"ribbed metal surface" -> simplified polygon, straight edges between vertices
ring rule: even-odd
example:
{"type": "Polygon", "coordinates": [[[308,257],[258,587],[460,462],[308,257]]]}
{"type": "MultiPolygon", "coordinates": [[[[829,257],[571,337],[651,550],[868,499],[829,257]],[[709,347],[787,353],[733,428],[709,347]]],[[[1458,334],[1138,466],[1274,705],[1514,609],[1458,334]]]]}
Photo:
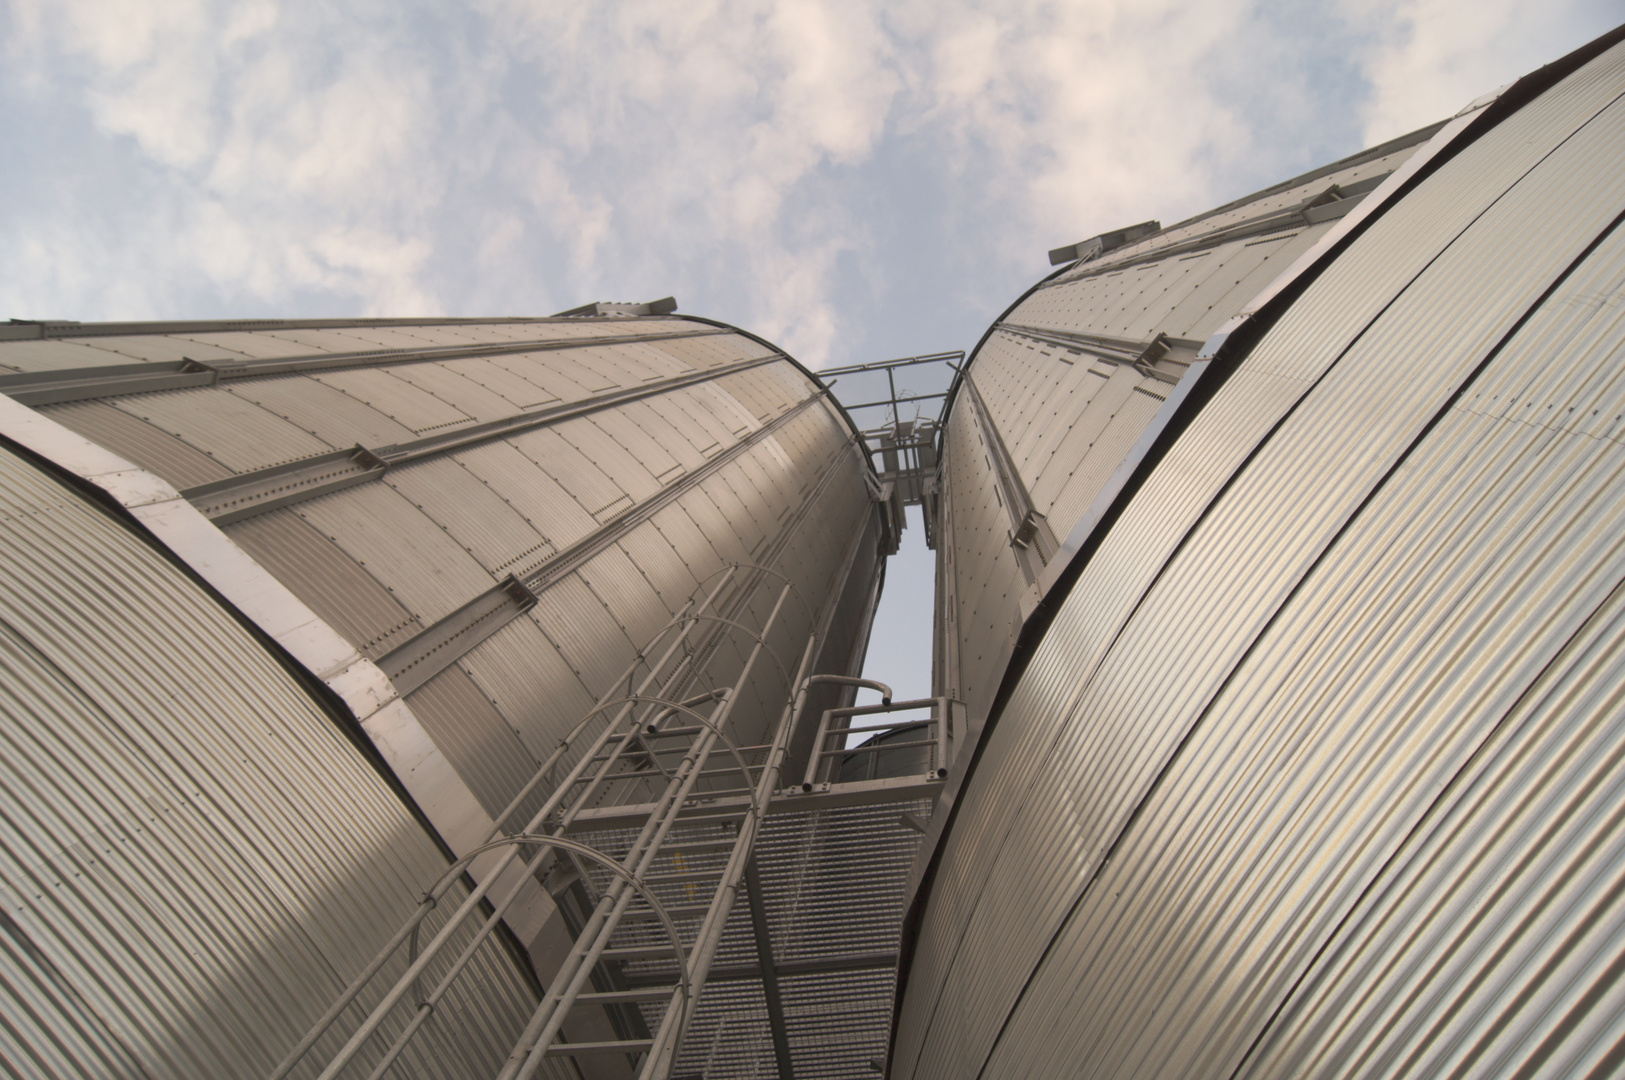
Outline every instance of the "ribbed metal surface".
{"type": "MultiPolygon", "coordinates": [[[[875,517],[848,427],[805,374],[784,359],[741,371],[735,364],[777,356],[771,349],[723,328],[682,320],[628,318],[491,323],[266,325],[109,334],[85,327],[83,346],[57,341],[0,341],[0,365],[25,371],[47,362],[84,369],[149,357],[183,388],[133,393],[130,373],[67,372],[72,401],[43,408],[92,441],[102,441],[181,489],[289,462],[294,469],[252,477],[266,509],[222,519],[225,531],[286,589],[316,616],[399,679],[405,705],[357,715],[429,818],[455,846],[480,834],[482,816],[496,813],[699,584],[735,561],[781,567],[814,602],[840,588],[845,555],[875,517]],[[601,394],[649,390],[640,400],[596,402],[589,411],[445,446],[427,440],[601,394]],[[199,353],[231,365],[229,377],[172,366],[199,353]],[[338,459],[357,445],[390,456],[356,468],[338,459]],[[727,367],[717,381],[650,387],[654,382],[727,367]],[[73,348],[100,357],[67,364],[73,348]],[[288,362],[279,373],[252,366],[288,362]]],[[[746,690],[733,716],[738,741],[753,742],[777,716],[788,688],[775,663],[764,663],[765,676],[746,690]]],[[[389,700],[378,670],[361,665],[320,674],[370,710],[389,700]]],[[[544,930],[551,907],[544,896],[508,920],[543,962],[560,948],[544,930]]],[[[811,628],[812,611],[799,608],[777,623],[768,645],[793,664],[811,628]]],[[[206,513],[237,513],[246,496],[195,493],[206,513]]],[[[723,680],[744,661],[734,641],[709,671],[723,680]]],[[[853,635],[843,634],[847,649],[826,649],[822,663],[849,670],[853,635]]],[[[850,588],[868,598],[871,579],[854,573],[850,588]]],[[[767,612],[746,607],[738,617],[759,623],[767,612]]],[[[419,884],[398,894],[408,904],[422,890],[419,884]]]]}
{"type": "Polygon", "coordinates": [[[369,573],[291,509],[263,514],[232,526],[231,539],[298,595],[305,598],[322,618],[352,641],[363,655],[375,658],[423,628],[421,623],[369,573]]]}
{"type": "Polygon", "coordinates": [[[939,631],[953,634],[959,645],[958,683],[945,691],[965,701],[975,715],[986,715],[1013,642],[1020,594],[1027,586],[1009,542],[1010,523],[991,465],[989,449],[970,408],[954,408],[948,415],[944,440],[946,488],[944,513],[953,516],[953,529],[942,542],[953,547],[953,571],[948,600],[952,617],[939,631]]]}
{"type": "MultiPolygon", "coordinates": [[[[857,1080],[874,1075],[868,1062],[885,1054],[896,971],[887,958],[896,952],[908,870],[921,835],[901,822],[905,812],[925,820],[930,803],[918,799],[814,811],[786,811],[767,816],[756,850],[766,915],[780,982],[794,1074],[798,1077],[857,1080]],[[812,964],[846,969],[797,974],[797,967],[812,964]]],[[[708,984],[672,1075],[721,1079],[775,1075],[776,1065],[748,903],[742,898],[735,906],[717,954],[714,981],[708,984]]],[[[711,846],[728,831],[713,824],[685,828],[655,873],[720,872],[728,851],[711,846]]],[[[633,985],[664,985],[676,980],[670,963],[654,958],[625,961],[622,975],[633,985]]],[[[675,882],[655,886],[665,904],[681,906],[705,899],[709,885],[675,882]]],[[[664,937],[645,926],[625,930],[617,946],[661,945],[664,937]]],[[[605,851],[625,850],[632,833],[589,834],[585,837],[605,851]]],[[[700,921],[698,914],[678,916],[681,933],[691,936],[700,921]]],[[[649,1022],[658,1022],[659,1006],[647,1006],[649,1022]]]]}
{"type": "Polygon", "coordinates": [[[114,407],[204,452],[235,473],[281,464],[339,448],[246,399],[209,389],[179,390],[113,399],[114,407]]]}
{"type": "Polygon", "coordinates": [[[903,1001],[893,1076],[1434,1075],[1468,1072],[1574,1074],[1602,1064],[1623,1033],[1607,967],[1625,946],[1604,898],[1617,884],[1609,820],[1617,801],[1568,745],[1611,756],[1619,734],[1596,722],[1617,673],[1599,660],[1617,647],[1609,597],[1625,576],[1617,515],[1625,458],[1579,426],[1614,422],[1625,246],[1613,235],[1574,267],[1625,205],[1615,163],[1625,150],[1625,64],[1618,48],[1502,121],[1381,216],[1278,321],[1150,475],[1084,569],[999,718],[942,852],[903,1001]],[[1561,865],[1571,889],[1537,873],[1561,865]]]}
{"type": "MultiPolygon", "coordinates": [[[[1373,148],[1187,220],[1109,253],[1099,264],[1123,264],[1252,222],[1291,210],[1332,185],[1349,186],[1372,183],[1401,166],[1439,126],[1433,125],[1373,148]]],[[[1089,274],[1099,266],[1086,262],[1057,276],[1057,283],[1089,274]]]]}
{"type": "MultiPolygon", "coordinates": [[[[320,1011],[321,1003],[355,972],[446,863],[428,837],[329,719],[230,614],[125,527],[8,451],[0,451],[0,557],[7,586],[0,598],[0,773],[0,993],[5,995],[0,1057],[21,1075],[249,1076],[267,1073],[320,1011]]],[[[461,1076],[468,1067],[494,1071],[531,998],[510,957],[488,945],[476,955],[474,979],[410,1061],[420,1076],[461,1076]]]]}
{"type": "Polygon", "coordinates": [[[168,479],[179,488],[230,478],[233,470],[172,434],[149,424],[107,402],[82,401],[47,407],[41,411],[54,420],[76,430],[94,430],[98,443],[128,460],[168,479]]]}
{"type": "MultiPolygon", "coordinates": [[[[1035,509],[1055,536],[1064,539],[1092,505],[1142,435],[1185,370],[1184,362],[1134,362],[1161,335],[1199,343],[1338,224],[1336,217],[1312,222],[1295,216],[1269,229],[1235,232],[1248,222],[1271,220],[1340,184],[1362,191],[1414,154],[1419,140],[1409,139],[1260,194],[1068,270],[1017,305],[971,359],[969,371],[1035,509]],[[1112,344],[1103,351],[1081,344],[1039,339],[1018,328],[1083,335],[1112,344]]],[[[938,631],[955,635],[957,684],[941,688],[967,702],[973,719],[986,715],[1034,585],[1010,547],[1022,519],[994,491],[992,453],[982,435],[965,430],[965,409],[954,406],[947,423],[945,499],[957,524],[945,533],[953,547],[950,607],[953,622],[938,631]]]]}

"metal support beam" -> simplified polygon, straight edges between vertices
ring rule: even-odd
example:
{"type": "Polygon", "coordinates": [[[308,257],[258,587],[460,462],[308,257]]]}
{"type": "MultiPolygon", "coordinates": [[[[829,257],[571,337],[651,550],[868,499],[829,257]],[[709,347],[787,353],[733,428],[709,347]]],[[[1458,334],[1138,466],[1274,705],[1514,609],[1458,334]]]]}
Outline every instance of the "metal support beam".
{"type": "Polygon", "coordinates": [[[745,883],[758,959],[777,1065],[779,1080],[793,1080],[793,1070],[784,1011],[763,895],[755,857],[752,853],[745,865],[745,883]]]}
{"type": "Polygon", "coordinates": [[[823,396],[822,392],[811,396],[637,506],[631,508],[550,559],[522,579],[505,579],[431,626],[419,632],[377,660],[378,666],[394,681],[400,693],[406,694],[449,666],[475,646],[533,606],[536,596],[580,567],[665,506],[761,441],[823,396]]]}
{"type": "Polygon", "coordinates": [[[260,360],[184,360],[177,363],[135,363],[2,375],[0,379],[0,392],[31,406],[128,395],[206,385],[234,379],[369,366],[382,366],[676,339],[730,333],[720,328],[650,334],[568,338],[494,344],[441,346],[408,350],[370,350],[361,352],[319,354],[260,360]]]}
{"type": "Polygon", "coordinates": [[[775,354],[608,392],[573,402],[527,411],[445,433],[374,449],[355,447],[246,473],[186,489],[180,493],[215,523],[222,525],[383,477],[389,468],[527,432],[764,365],[784,358],[775,354]]]}
{"type": "MultiPolygon", "coordinates": [[[[767,814],[814,810],[935,798],[943,787],[943,780],[922,776],[907,776],[855,782],[814,784],[812,791],[804,793],[799,785],[779,791],[767,807],[767,814]]],[[[574,830],[589,831],[622,828],[645,819],[653,809],[652,804],[632,804],[621,806],[604,806],[585,808],[571,821],[574,830]]],[[[683,817],[720,816],[741,812],[750,805],[750,798],[741,794],[694,800],[683,812],[683,817]]]]}
{"type": "Polygon", "coordinates": [[[1044,514],[1037,509],[968,369],[963,376],[963,385],[972,412],[987,446],[1000,493],[1010,522],[1009,541],[1028,584],[1034,583],[1059,546],[1044,514]]]}

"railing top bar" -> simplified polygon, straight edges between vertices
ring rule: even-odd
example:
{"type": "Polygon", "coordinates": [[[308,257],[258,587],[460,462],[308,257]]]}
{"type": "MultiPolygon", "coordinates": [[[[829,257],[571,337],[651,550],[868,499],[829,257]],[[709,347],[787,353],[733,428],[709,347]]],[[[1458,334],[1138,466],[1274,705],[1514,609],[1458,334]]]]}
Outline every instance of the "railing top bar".
{"type": "Polygon", "coordinates": [[[830,733],[844,735],[880,731],[896,732],[920,728],[928,727],[937,722],[936,716],[925,719],[904,721],[893,724],[868,725],[843,728],[830,733]]]}
{"type": "Polygon", "coordinates": [[[841,708],[828,710],[830,717],[853,716],[892,712],[917,708],[935,708],[943,700],[939,698],[925,698],[906,701],[885,703],[876,705],[841,708]]]}
{"type": "Polygon", "coordinates": [[[962,359],[964,355],[963,350],[957,350],[875,362],[819,370],[817,374],[821,377],[860,373],[867,371],[877,371],[906,366],[937,362],[952,359],[962,359]]]}

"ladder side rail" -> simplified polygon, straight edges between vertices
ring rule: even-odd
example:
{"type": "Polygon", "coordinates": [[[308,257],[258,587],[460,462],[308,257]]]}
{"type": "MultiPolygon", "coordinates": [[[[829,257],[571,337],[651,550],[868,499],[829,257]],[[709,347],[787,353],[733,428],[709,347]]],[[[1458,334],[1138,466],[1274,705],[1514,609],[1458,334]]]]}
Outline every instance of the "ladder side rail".
{"type": "Polygon", "coordinates": [[[640,1075],[640,1080],[666,1080],[674,1064],[682,1032],[692,1020],[754,847],[755,838],[777,785],[790,742],[804,712],[812,677],[809,673],[816,657],[820,636],[816,626],[809,637],[796,673],[795,690],[787,701],[749,806],[745,814],[718,889],[691,948],[685,1000],[680,1000],[675,989],[640,1075]]]}
{"type": "MultiPolygon", "coordinates": [[[[513,1051],[497,1080],[530,1080],[545,1058],[546,1048],[556,1036],[563,1019],[612,936],[632,896],[620,880],[611,883],[553,984],[513,1051]],[[561,993],[557,988],[564,979],[567,983],[561,993]]],[[[752,634],[756,640],[740,672],[707,729],[698,735],[677,771],[683,780],[674,797],[657,805],[622,864],[639,880],[652,868],[662,842],[670,832],[731,715],[744,687],[748,685],[763,653],[774,654],[766,641],[782,612],[792,587],[783,587],[760,631],[752,634]]]]}
{"type": "MultiPolygon", "coordinates": [[[[521,852],[511,847],[482,879],[414,961],[322,1073],[323,1078],[335,1075],[358,1051],[482,899],[521,852]]],[[[271,1080],[283,1080],[437,905],[438,900],[457,875],[447,875],[427,893],[421,906],[311,1029],[271,1075],[271,1080]]],[[[554,811],[576,776],[611,737],[631,709],[628,704],[607,726],[522,832],[535,832],[554,811]]],[[[533,776],[532,785],[558,762],[576,737],[610,704],[623,680],[630,685],[640,666],[647,665],[646,650],[640,652],[602,698],[600,704],[577,724],[533,776]]],[[[638,688],[645,689],[655,680],[698,624],[686,610],[656,633],[652,646],[681,623],[681,628],[638,688]]],[[[736,566],[725,570],[697,610],[702,611],[711,606],[735,576],[736,566]]],[[[482,844],[490,842],[500,830],[500,821],[509,816],[525,796],[521,792],[485,836],[482,844]]],[[[679,668],[691,658],[685,657],[679,663],[679,668]]],[[[522,878],[514,892],[525,884],[522,878]]]]}
{"type": "MultiPolygon", "coordinates": [[[[610,872],[626,879],[632,888],[650,905],[669,937],[682,977],[676,989],[686,1001],[691,994],[686,975],[685,955],[677,928],[667,911],[645,884],[634,879],[608,856],[582,843],[563,838],[524,833],[492,841],[474,850],[458,862],[465,866],[479,853],[501,845],[540,844],[545,852],[551,849],[561,849],[603,864],[610,872]]],[[[461,967],[471,960],[479,944],[475,943],[466,948],[456,965],[457,971],[449,972],[431,995],[419,1004],[417,1011],[403,1032],[399,1034],[367,1079],[381,1080],[418,1031],[431,1017],[438,999],[449,989],[461,967]]],[[[493,915],[487,929],[494,925],[501,915],[493,915]]]]}
{"type": "MultiPolygon", "coordinates": [[[[418,1006],[418,1011],[406,1028],[393,1040],[387,1053],[387,1061],[393,1061],[432,1013],[434,1006],[450,987],[466,965],[472,960],[480,945],[495,931],[505,913],[525,890],[526,881],[535,875],[552,853],[550,848],[542,848],[526,864],[522,874],[518,876],[503,901],[486,916],[486,920],[450,967],[439,979],[429,995],[418,1006]]],[[[641,703],[649,708],[670,708],[675,704],[663,698],[651,698],[632,695],[632,697],[611,699],[592,712],[577,726],[577,731],[583,728],[595,713],[599,713],[613,706],[621,706],[621,710],[594,744],[590,755],[583,755],[582,760],[572,772],[572,777],[559,787],[548,803],[555,807],[578,777],[577,770],[584,771],[588,761],[597,754],[632,710],[641,703]]],[[[613,753],[601,763],[600,772],[591,786],[574,801],[567,812],[567,819],[551,831],[554,838],[561,838],[569,824],[596,792],[597,782],[603,780],[604,771],[609,770],[635,734],[640,731],[643,721],[635,718],[626,735],[622,737],[613,753]]],[[[544,806],[526,828],[525,833],[535,832],[552,811],[548,806],[544,806]]],[[[414,963],[401,978],[401,983],[406,984],[406,992],[411,992],[411,984],[416,983],[417,976],[413,975],[414,970],[421,972],[421,963],[414,963]]],[[[691,658],[685,657],[678,665],[678,669],[668,676],[668,685],[682,677],[682,672],[691,658]]],[[[509,854],[499,865],[500,869],[505,869],[518,855],[521,849],[514,845],[509,854]]],[[[647,689],[648,682],[660,672],[660,663],[643,682],[641,689],[647,689]]],[[[693,616],[689,616],[689,629],[701,623],[693,616]]],[[[569,848],[565,848],[569,853],[573,861],[579,857],[569,848]]],[[[438,939],[430,944],[442,947],[443,941],[438,939]]],[[[710,723],[696,713],[694,717],[705,723],[710,723]]],[[[349,1063],[347,1058],[345,1062],[338,1062],[338,1068],[349,1063]]],[[[486,846],[492,846],[491,838],[487,838],[486,846]]],[[[734,757],[739,758],[738,752],[734,752],[734,757]]],[[[450,878],[443,882],[448,885],[450,878]]],[[[614,780],[614,776],[609,776],[609,780],[614,780]]],[[[619,688],[619,679],[616,684],[619,688]]],[[[429,952],[426,947],[425,953],[429,952]]],[[[419,961],[424,960],[422,956],[419,961]]]]}

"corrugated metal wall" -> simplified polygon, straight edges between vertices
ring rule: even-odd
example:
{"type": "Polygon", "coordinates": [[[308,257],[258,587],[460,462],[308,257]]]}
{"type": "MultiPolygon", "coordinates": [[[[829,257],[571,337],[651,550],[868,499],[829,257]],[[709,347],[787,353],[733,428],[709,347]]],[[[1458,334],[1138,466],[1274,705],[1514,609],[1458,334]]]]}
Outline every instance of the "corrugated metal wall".
{"type": "MultiPolygon", "coordinates": [[[[205,592],[125,525],[12,451],[0,452],[0,793],[0,1014],[0,1061],[11,1076],[262,1076],[270,1071],[446,867],[446,860],[395,794],[288,673],[205,592]]],[[[534,998],[515,961],[493,942],[477,955],[477,975],[412,1056],[417,1075],[453,1077],[501,1065],[499,1042],[520,1030],[534,998]]]]}
{"type": "MultiPolygon", "coordinates": [[[[874,513],[850,426],[812,378],[772,348],[729,328],[684,318],[622,317],[483,321],[27,326],[0,329],[0,430],[111,492],[169,547],[342,697],[418,806],[454,851],[468,850],[552,750],[683,602],[730,563],[774,566],[794,580],[799,596],[768,641],[793,663],[825,598],[872,594],[873,557],[842,578],[855,542],[872,534],[874,513]]],[[[771,663],[733,714],[735,742],[756,743],[790,690],[771,663]]],[[[551,899],[534,887],[507,920],[537,960],[559,956],[551,899]]],[[[839,627],[817,669],[850,671],[854,635],[839,627]]],[[[736,640],[711,664],[710,677],[725,682],[744,660],[736,640]]],[[[413,903],[423,885],[389,882],[398,906],[413,903]]],[[[736,617],[757,626],[768,612],[756,598],[736,617]]]]}
{"type": "MultiPolygon", "coordinates": [[[[908,871],[921,837],[901,820],[905,814],[928,818],[929,802],[917,799],[810,810],[783,807],[766,817],[755,854],[764,913],[770,933],[794,1075],[807,1080],[872,1076],[869,1061],[884,1056],[896,973],[897,928],[905,898],[908,871]]],[[[737,1080],[778,1075],[748,901],[742,899],[732,911],[706,988],[672,1075],[737,1080]]],[[[720,867],[727,860],[726,831],[713,825],[679,826],[677,845],[686,849],[664,857],[658,869],[694,872],[720,867]]],[[[671,985],[675,966],[659,956],[627,962],[624,975],[630,985],[671,985]]],[[[695,902],[695,885],[672,882],[654,886],[673,909],[695,902]]],[[[618,854],[630,845],[632,832],[583,834],[584,838],[606,852],[618,854]]],[[[639,943],[658,948],[665,942],[659,933],[644,933],[639,943]]],[[[658,1022],[660,1006],[645,1006],[651,1027],[658,1022]]],[[[678,923],[698,922],[700,916],[677,914],[678,923]]]]}
{"type": "MultiPolygon", "coordinates": [[[[1625,1029],[1616,969],[1625,950],[1616,758],[1622,752],[1619,590],[1625,579],[1620,373],[1625,367],[1625,179],[1625,47],[1613,47],[1516,109],[1503,108],[1383,212],[1296,297],[1172,444],[1098,542],[995,721],[939,853],[900,1006],[893,1077],[1443,1075],[1599,1075],[1617,1070],[1625,1029]]],[[[974,454],[949,454],[950,491],[975,478],[974,454]]],[[[1097,305],[1093,334],[1142,327],[1097,305]]],[[[955,543],[962,574],[977,549],[955,543]]],[[[955,503],[955,530],[972,511],[955,503]]]]}
{"type": "MultiPolygon", "coordinates": [[[[95,335],[0,343],[0,366],[36,377],[48,370],[59,386],[81,377],[72,402],[37,402],[40,412],[190,492],[198,483],[271,485],[294,476],[305,496],[223,524],[226,534],[368,658],[381,659],[512,576],[532,585],[542,600],[472,648],[439,649],[432,678],[414,670],[407,701],[487,811],[502,807],[544,755],[695,588],[727,563],[780,558],[807,597],[829,594],[849,536],[864,526],[868,509],[847,427],[796,366],[743,334],[676,318],[624,318],[95,335]],[[211,384],[134,393],[85,359],[92,350],[110,359],[242,365],[211,384]],[[385,454],[405,447],[410,455],[358,484],[308,481],[298,467],[359,445],[385,454]],[[586,403],[585,411],[494,438],[479,438],[481,423],[526,421],[542,409],[586,403]],[[617,344],[558,347],[601,337],[617,344]],[[712,369],[716,379],[683,382],[712,369]]],[[[805,617],[784,624],[782,649],[807,630],[805,617]]],[[[0,385],[28,401],[41,382],[0,385]]],[[[749,742],[764,721],[760,712],[740,729],[749,742]]],[[[761,686],[762,700],[776,700],[783,688],[761,686]]]]}
{"type": "Polygon", "coordinates": [[[1038,578],[1053,545],[1024,567],[1015,543],[1026,511],[1037,512],[1058,545],[1079,524],[1186,373],[1201,343],[1279,274],[1322,239],[1381,182],[1409,158],[1433,130],[1428,128],[1061,271],[1034,289],[997,323],[972,358],[949,413],[944,440],[943,499],[955,524],[943,530],[954,550],[945,554],[944,600],[951,612],[938,629],[954,636],[938,675],[942,690],[966,701],[974,721],[986,715],[1021,625],[1043,590],[1038,578]]]}

